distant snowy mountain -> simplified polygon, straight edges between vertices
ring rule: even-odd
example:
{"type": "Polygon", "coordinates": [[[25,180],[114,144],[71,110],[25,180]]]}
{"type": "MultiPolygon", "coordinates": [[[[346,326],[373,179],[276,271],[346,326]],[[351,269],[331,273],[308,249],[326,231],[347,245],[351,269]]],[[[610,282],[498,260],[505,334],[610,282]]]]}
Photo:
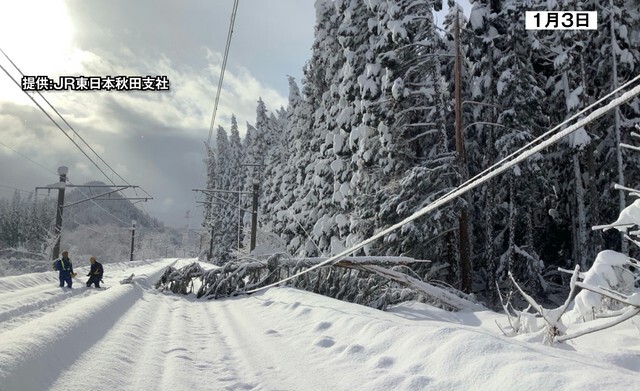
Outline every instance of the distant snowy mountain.
{"type": "MultiPolygon", "coordinates": [[[[126,200],[120,193],[114,193],[107,196],[99,198],[110,198],[109,200],[99,199],[84,202],[65,208],[64,214],[63,229],[68,229],[72,230],[76,228],[80,225],[114,225],[123,227],[130,226],[131,220],[136,220],[138,227],[157,229],[165,228],[163,223],[154,218],[134,205],[130,200],[126,200]]],[[[65,204],[69,204],[101,194],[111,191],[111,187],[103,187],[87,188],[83,187],[70,189],[65,196],[65,204]]],[[[98,181],[92,181],[84,184],[85,185],[105,186],[105,183],[98,181]]]]}

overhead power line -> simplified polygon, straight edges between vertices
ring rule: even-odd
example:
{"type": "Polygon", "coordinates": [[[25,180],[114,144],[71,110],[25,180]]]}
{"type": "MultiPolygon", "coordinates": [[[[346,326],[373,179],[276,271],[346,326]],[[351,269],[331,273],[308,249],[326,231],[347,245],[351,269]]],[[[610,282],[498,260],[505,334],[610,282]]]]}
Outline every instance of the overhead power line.
{"type": "MultiPolygon", "coordinates": [[[[613,108],[617,107],[640,94],[640,86],[636,86],[631,90],[614,99],[607,105],[595,110],[588,115],[536,145],[532,145],[539,140],[537,139],[531,142],[517,152],[517,156],[502,161],[479,174],[433,202],[417,211],[410,216],[373,236],[316,265],[289,277],[263,287],[247,291],[246,293],[252,293],[278,285],[320,267],[335,263],[380,238],[447,203],[523,161],[532,155],[555,143],[566,136],[600,117],[613,108]]],[[[573,119],[573,116],[544,134],[549,135],[573,119]]],[[[600,103],[602,99],[581,112],[582,113],[600,103]]]]}
{"type": "Polygon", "coordinates": [[[51,174],[58,175],[53,171],[51,170],[37,162],[33,160],[32,159],[16,150],[1,142],[0,143],[0,144],[9,149],[15,153],[30,161],[31,162],[47,171],[49,173],[53,173],[51,174]]]}
{"type": "Polygon", "coordinates": [[[210,146],[211,142],[212,134],[216,117],[218,105],[224,77],[227,61],[230,46],[231,42],[231,38],[233,33],[233,29],[235,22],[239,0],[235,0],[233,6],[230,22],[227,38],[221,71],[215,100],[214,105],[210,126],[210,130],[207,144],[210,146]]]}
{"type": "MultiPolygon", "coordinates": [[[[5,188],[19,191],[29,193],[31,192],[23,189],[22,189],[9,186],[0,184],[0,188],[1,187],[5,188]]],[[[1,188],[0,190],[2,190],[1,188]]]]}
{"type": "MultiPolygon", "coordinates": [[[[103,207],[93,199],[88,200],[108,215],[125,224],[125,226],[129,224],[128,222],[124,221],[111,213],[103,207]]],[[[83,192],[80,188],[75,189],[83,195],[83,196],[88,197],[88,195],[83,192]]]]}
{"type": "MultiPolygon", "coordinates": [[[[34,103],[65,135],[85,156],[93,165],[97,167],[100,172],[111,181],[109,177],[93,160],[76,142],[49,114],[33,97],[25,92],[25,93],[34,103]]],[[[21,88],[20,83],[16,81],[14,77],[8,72],[4,66],[0,64],[0,68],[6,73],[19,88],[21,88]]]]}
{"type": "Polygon", "coordinates": [[[101,231],[79,222],[75,219],[72,219],[72,221],[78,225],[91,231],[104,235],[121,235],[127,231],[117,232],[103,232],[101,231]]]}
{"type": "MultiPolygon", "coordinates": [[[[0,184],[0,191],[15,192],[16,190],[21,192],[28,193],[33,193],[33,191],[30,191],[22,189],[9,186],[0,184]]],[[[50,195],[45,195],[48,197],[50,197],[50,195]]]]}
{"type": "MultiPolygon", "coordinates": [[[[36,92],[58,116],[73,133],[74,135],[78,137],[95,156],[119,178],[124,181],[128,185],[130,185],[122,176],[109,165],[73,127],[51,103],[43,96],[41,92],[37,91],[36,92]]],[[[49,114],[30,94],[23,90],[23,91],[36,105],[65,135],[113,185],[115,182],[104,171],[80,146],[49,114]]],[[[21,70],[0,47],[0,51],[16,70],[23,76],[25,76],[21,70]]],[[[0,68],[5,72],[18,87],[22,90],[20,83],[0,64],[0,68]]],[[[142,189],[147,195],[151,197],[149,193],[142,189]]]]}

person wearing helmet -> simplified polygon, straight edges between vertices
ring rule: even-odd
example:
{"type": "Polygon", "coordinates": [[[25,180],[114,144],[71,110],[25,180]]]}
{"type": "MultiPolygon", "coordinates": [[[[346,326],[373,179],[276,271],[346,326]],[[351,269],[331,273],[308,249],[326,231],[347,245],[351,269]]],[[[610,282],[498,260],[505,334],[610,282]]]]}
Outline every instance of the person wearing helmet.
{"type": "Polygon", "coordinates": [[[99,284],[102,280],[103,274],[103,267],[101,263],[97,262],[95,257],[91,256],[90,259],[91,267],[88,275],[89,279],[86,283],[86,287],[90,287],[93,283],[96,288],[100,288],[99,284]]]}
{"type": "Polygon", "coordinates": [[[59,272],[59,277],[60,287],[64,287],[65,282],[67,284],[68,288],[72,288],[72,276],[75,276],[72,263],[68,256],[68,252],[63,250],[62,257],[54,262],[54,269],[59,272]]]}

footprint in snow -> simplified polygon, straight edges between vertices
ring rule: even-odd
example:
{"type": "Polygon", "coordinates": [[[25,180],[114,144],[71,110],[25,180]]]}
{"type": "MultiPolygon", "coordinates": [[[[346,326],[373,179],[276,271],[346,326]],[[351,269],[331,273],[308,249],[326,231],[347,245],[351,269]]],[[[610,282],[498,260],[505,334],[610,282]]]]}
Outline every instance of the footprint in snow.
{"type": "Polygon", "coordinates": [[[423,390],[427,389],[427,387],[432,381],[431,377],[425,376],[415,376],[409,379],[408,378],[408,383],[407,390],[423,390]]]}
{"type": "Polygon", "coordinates": [[[328,348],[334,345],[335,343],[335,341],[330,337],[323,337],[314,344],[319,347],[328,348]]]}
{"type": "Polygon", "coordinates": [[[332,323],[328,322],[322,322],[315,326],[315,331],[318,332],[325,330],[331,327],[332,325],[332,323]]]}
{"type": "Polygon", "coordinates": [[[394,365],[395,361],[393,358],[389,357],[381,357],[375,366],[375,368],[388,368],[394,365]]]}
{"type": "Polygon", "coordinates": [[[167,354],[178,351],[187,351],[187,349],[185,348],[180,347],[172,349],[165,351],[162,352],[165,354],[167,354]]]}
{"type": "Polygon", "coordinates": [[[364,346],[356,344],[349,346],[346,350],[347,353],[352,354],[356,354],[364,352],[365,349],[364,346]]]}

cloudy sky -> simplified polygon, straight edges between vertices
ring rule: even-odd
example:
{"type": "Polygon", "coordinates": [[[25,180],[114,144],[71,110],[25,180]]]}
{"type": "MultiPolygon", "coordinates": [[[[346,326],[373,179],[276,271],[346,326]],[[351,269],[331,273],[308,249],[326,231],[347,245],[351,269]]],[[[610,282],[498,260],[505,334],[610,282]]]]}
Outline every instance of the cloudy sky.
{"type": "MultiPolygon", "coordinates": [[[[140,186],[155,198],[140,207],[170,226],[198,225],[200,212],[191,189],[204,187],[203,167],[204,143],[207,139],[232,8],[233,0],[40,0],[0,1],[0,46],[26,75],[45,75],[55,79],[61,75],[122,76],[166,75],[172,85],[169,92],[64,91],[43,94],[93,149],[128,182],[140,186]],[[192,222],[185,219],[185,210],[191,210],[192,222]]],[[[254,123],[256,102],[261,96],[271,110],[285,105],[288,88],[287,75],[300,79],[303,65],[310,55],[315,17],[313,0],[240,0],[216,123],[228,128],[230,114],[235,113],[243,133],[247,122],[254,123]]],[[[57,182],[56,168],[61,165],[69,166],[69,180],[76,185],[95,179],[110,182],[4,73],[0,72],[0,186],[0,196],[11,196],[13,191],[6,186],[27,190],[57,182]]],[[[21,76],[1,54],[0,62],[16,79],[21,76]]],[[[124,182],[99,162],[115,184],[124,182]]],[[[85,146],[86,151],[95,160],[99,159],[85,146]]]]}
{"type": "MultiPolygon", "coordinates": [[[[0,46],[25,75],[57,78],[64,75],[105,76],[167,76],[170,82],[170,92],[71,91],[45,92],[45,96],[98,155],[129,183],[140,186],[154,198],[140,207],[169,226],[199,228],[201,209],[196,207],[196,195],[190,189],[204,187],[204,143],[208,138],[211,119],[233,4],[233,0],[0,0],[0,46]],[[188,209],[190,219],[184,218],[188,209]]],[[[236,114],[242,135],[248,123],[255,123],[256,100],[261,96],[271,111],[286,105],[288,89],[287,74],[300,80],[303,66],[310,56],[315,19],[314,0],[240,0],[216,123],[228,129],[231,114],[236,114]]],[[[70,183],[81,184],[93,180],[124,183],[84,145],[83,150],[109,175],[108,180],[72,142],[83,143],[77,136],[68,137],[52,123],[5,73],[0,70],[0,197],[11,197],[14,188],[31,190],[57,181],[56,168],[62,165],[68,166],[70,183]]],[[[0,64],[19,81],[21,75],[0,53],[0,64]]],[[[137,196],[129,190],[126,195],[137,196]]],[[[45,103],[35,95],[37,102],[45,103]]]]}

